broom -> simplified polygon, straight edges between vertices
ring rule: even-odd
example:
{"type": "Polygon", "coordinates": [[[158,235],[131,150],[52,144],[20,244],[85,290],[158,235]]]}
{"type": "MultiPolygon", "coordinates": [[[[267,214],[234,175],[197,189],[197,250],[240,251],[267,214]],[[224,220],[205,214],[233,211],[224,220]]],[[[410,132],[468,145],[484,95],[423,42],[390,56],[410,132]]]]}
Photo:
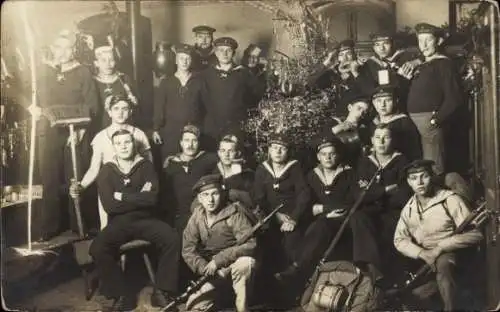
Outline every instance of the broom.
{"type": "MultiPolygon", "coordinates": [[[[30,145],[29,160],[28,187],[27,237],[28,248],[13,248],[16,253],[21,256],[42,255],[55,252],[48,250],[32,250],[32,213],[33,191],[34,158],[35,156],[36,130],[36,119],[33,113],[31,119],[30,145]]],[[[37,87],[35,62],[34,37],[29,26],[27,15],[27,2],[22,3],[21,12],[21,17],[28,45],[31,76],[31,103],[33,110],[37,110],[37,87]]]]}

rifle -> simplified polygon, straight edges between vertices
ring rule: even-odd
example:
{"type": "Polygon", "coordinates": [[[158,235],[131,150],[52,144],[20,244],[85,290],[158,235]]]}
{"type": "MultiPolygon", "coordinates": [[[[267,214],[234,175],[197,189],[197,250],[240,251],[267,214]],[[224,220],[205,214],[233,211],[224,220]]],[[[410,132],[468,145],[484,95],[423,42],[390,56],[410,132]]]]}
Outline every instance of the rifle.
{"type": "MultiPolygon", "coordinates": [[[[490,216],[493,213],[485,208],[487,202],[483,202],[474,210],[467,217],[449,236],[463,233],[472,230],[479,228],[490,216]]],[[[410,272],[407,280],[403,283],[393,288],[386,291],[385,294],[386,298],[390,298],[400,294],[415,285],[415,284],[419,279],[432,271],[432,266],[426,263],[419,270],[414,273],[410,272]]]]}
{"type": "MultiPolygon", "coordinates": [[[[361,205],[367,193],[380,174],[383,168],[379,168],[375,173],[361,193],[347,214],[334,238],[327,249],[324,253],[322,258],[316,266],[313,274],[307,283],[305,289],[301,302],[302,307],[310,297],[307,291],[310,287],[317,279],[320,273],[322,267],[325,263],[328,257],[333,250],[336,246],[347,226],[351,217],[357,210],[361,205]]],[[[311,288],[311,293],[313,290],[311,288]]]]}
{"type": "MultiPolygon", "coordinates": [[[[165,312],[175,307],[179,304],[187,300],[191,295],[197,291],[207,282],[213,278],[213,276],[204,275],[195,281],[190,282],[190,287],[189,285],[185,292],[175,298],[166,306],[159,311],[161,312],[165,312]]],[[[245,243],[257,233],[261,229],[263,225],[267,223],[279,210],[283,208],[284,204],[281,204],[278,206],[265,217],[257,222],[248,233],[245,234],[241,239],[237,241],[236,245],[241,245],[245,243]]]]}

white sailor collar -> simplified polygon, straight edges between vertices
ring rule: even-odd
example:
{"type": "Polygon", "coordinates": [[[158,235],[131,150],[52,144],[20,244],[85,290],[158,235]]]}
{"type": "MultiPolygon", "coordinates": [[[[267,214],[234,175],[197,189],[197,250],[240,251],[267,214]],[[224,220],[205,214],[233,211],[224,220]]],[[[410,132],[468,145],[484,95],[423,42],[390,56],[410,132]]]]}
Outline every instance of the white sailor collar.
{"type": "Polygon", "coordinates": [[[402,155],[401,153],[396,151],[391,156],[385,163],[381,164],[379,163],[374,154],[370,154],[368,157],[376,166],[377,168],[382,169],[386,168],[393,160],[402,155]]]}
{"type": "Polygon", "coordinates": [[[275,172],[272,167],[268,162],[269,161],[264,161],[262,164],[265,169],[272,175],[274,179],[278,179],[282,177],[292,166],[298,162],[297,160],[290,160],[279,172],[275,172]]]}
{"type": "Polygon", "coordinates": [[[335,170],[331,181],[328,183],[327,179],[320,165],[319,165],[313,169],[313,171],[317,176],[324,186],[329,186],[333,185],[333,184],[339,175],[343,172],[351,169],[351,167],[347,165],[343,166],[338,166],[335,170]]]}
{"type": "Polygon", "coordinates": [[[220,173],[224,179],[228,178],[235,175],[240,174],[242,171],[242,165],[238,163],[235,163],[231,164],[231,167],[229,171],[225,171],[220,161],[217,163],[217,167],[220,173]]]}
{"type": "MultiPolygon", "coordinates": [[[[401,114],[395,114],[390,117],[388,121],[382,123],[387,124],[388,124],[396,120],[407,117],[407,115],[405,114],[399,113],[401,114]]],[[[376,125],[380,124],[381,122],[379,116],[377,116],[373,119],[373,123],[376,125]]]]}

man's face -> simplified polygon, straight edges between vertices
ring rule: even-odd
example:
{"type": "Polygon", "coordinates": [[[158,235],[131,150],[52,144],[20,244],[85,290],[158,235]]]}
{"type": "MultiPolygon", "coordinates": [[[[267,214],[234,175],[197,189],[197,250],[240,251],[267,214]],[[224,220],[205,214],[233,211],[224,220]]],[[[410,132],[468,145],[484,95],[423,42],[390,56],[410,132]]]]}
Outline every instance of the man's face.
{"type": "Polygon", "coordinates": [[[107,51],[109,52],[103,52],[98,54],[94,63],[99,72],[99,73],[108,75],[113,73],[115,69],[116,62],[115,61],[114,55],[112,51],[107,51]]]}
{"type": "Polygon", "coordinates": [[[373,48],[374,51],[380,59],[384,59],[390,56],[392,51],[392,44],[391,40],[387,39],[383,39],[383,40],[374,41],[373,48]]]}
{"type": "Polygon", "coordinates": [[[389,129],[376,129],[372,137],[372,144],[374,149],[376,153],[381,154],[387,154],[391,151],[392,145],[392,138],[391,133],[389,129]]]}
{"type": "Polygon", "coordinates": [[[186,133],[183,133],[181,139],[180,144],[183,155],[184,154],[187,156],[194,157],[198,152],[199,143],[198,138],[193,134],[188,132],[184,132],[186,133]]]}
{"type": "Polygon", "coordinates": [[[55,61],[59,64],[69,63],[72,59],[73,61],[74,53],[74,47],[69,39],[62,37],[58,37],[55,41],[51,46],[51,50],[55,61]]]}
{"type": "Polygon", "coordinates": [[[387,116],[392,114],[393,112],[394,107],[393,98],[392,96],[381,96],[374,98],[372,102],[379,116],[387,116]]]}
{"type": "Polygon", "coordinates": [[[436,53],[438,45],[438,38],[436,38],[433,34],[423,33],[424,34],[419,34],[417,35],[418,41],[418,45],[420,50],[425,57],[427,57],[431,56],[436,53]]]}
{"type": "Polygon", "coordinates": [[[111,119],[113,123],[120,124],[122,124],[126,123],[130,116],[131,112],[130,105],[125,101],[119,101],[119,102],[115,104],[108,110],[108,114],[111,119]]]}
{"type": "Polygon", "coordinates": [[[412,189],[415,194],[422,196],[426,196],[430,194],[432,189],[432,183],[431,185],[432,176],[426,171],[428,170],[421,170],[423,171],[412,173],[410,173],[407,178],[407,181],[409,185],[412,189]]]}
{"type": "Polygon", "coordinates": [[[326,169],[332,169],[338,166],[338,162],[339,158],[334,146],[328,146],[323,148],[317,153],[317,157],[321,166],[326,169]]]}
{"type": "Polygon", "coordinates": [[[190,69],[192,63],[192,59],[191,55],[184,53],[177,53],[176,56],[176,64],[179,70],[180,69],[186,71],[190,69]]]}
{"type": "Polygon", "coordinates": [[[221,196],[221,191],[217,188],[211,188],[204,191],[203,191],[198,194],[198,199],[201,204],[207,213],[215,213],[219,208],[221,196]]]}
{"type": "Polygon", "coordinates": [[[235,160],[237,155],[236,144],[231,142],[221,141],[220,146],[219,144],[218,155],[220,160],[222,164],[226,166],[230,166],[234,161],[235,160]]]}
{"type": "Polygon", "coordinates": [[[205,32],[195,33],[195,45],[203,49],[207,49],[211,47],[213,40],[213,35],[209,33],[205,32]]]}
{"type": "Polygon", "coordinates": [[[355,54],[353,49],[346,49],[339,52],[337,57],[339,62],[342,63],[350,62],[351,61],[355,60],[355,54]]]}
{"type": "Polygon", "coordinates": [[[368,111],[369,107],[368,103],[361,101],[360,101],[348,105],[348,113],[352,118],[353,119],[359,122],[366,114],[368,111]]]}
{"type": "Polygon", "coordinates": [[[269,148],[269,156],[271,159],[272,163],[282,164],[286,162],[288,155],[288,148],[285,146],[280,144],[272,143],[269,148]]]}
{"type": "Polygon", "coordinates": [[[257,66],[259,62],[260,54],[260,53],[258,49],[254,49],[249,55],[248,60],[248,66],[249,68],[253,68],[257,66]]]}
{"type": "Polygon", "coordinates": [[[233,58],[234,52],[232,48],[227,46],[217,46],[215,49],[215,54],[220,64],[227,64],[231,63],[233,58]]]}
{"type": "Polygon", "coordinates": [[[134,155],[134,143],[132,135],[128,134],[122,134],[120,135],[116,135],[113,139],[113,143],[117,157],[124,160],[130,160],[134,155]]]}

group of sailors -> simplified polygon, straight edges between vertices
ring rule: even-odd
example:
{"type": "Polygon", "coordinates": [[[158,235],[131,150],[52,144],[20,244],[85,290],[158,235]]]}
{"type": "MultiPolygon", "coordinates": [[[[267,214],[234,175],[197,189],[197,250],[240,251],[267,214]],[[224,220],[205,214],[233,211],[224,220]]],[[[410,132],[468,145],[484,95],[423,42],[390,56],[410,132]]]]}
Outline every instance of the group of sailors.
{"type": "MultiPolygon", "coordinates": [[[[244,147],[245,139],[239,127],[267,90],[262,49],[252,44],[245,50],[243,65],[235,65],[233,58],[239,43],[229,37],[212,38],[216,29],[206,26],[194,27],[195,46],[181,44],[175,48],[176,72],[162,79],[155,91],[153,130],[150,137],[133,123],[133,113],[140,105],[132,83],[127,76],[116,71],[113,46],[95,48],[95,76],[74,58],[74,38],[68,34],[60,34],[51,46],[53,58],[39,84],[40,111],[32,107],[31,113],[39,119],[40,175],[44,189],[41,238],[46,240],[60,233],[64,206],[69,194],[83,199],[83,210],[94,210],[96,196],[91,191],[93,183],[97,184],[100,227],[89,251],[95,262],[104,304],[125,310],[131,293],[116,260],[121,245],[134,239],[149,240],[156,248],[159,259],[152,305],[165,307],[180,290],[190,274],[215,276],[214,281],[206,284],[188,300],[188,308],[197,311],[217,310],[213,292],[221,281],[232,279],[237,311],[248,311],[256,271],[264,270],[283,288],[300,275],[308,274],[317,263],[357,198],[366,191],[361,207],[350,218],[352,253],[349,258],[383,288],[388,260],[403,256],[422,260],[435,267],[439,289],[446,311],[456,308],[456,286],[453,268],[459,263],[451,260],[459,249],[475,244],[482,238],[479,231],[449,236],[469,213],[471,201],[466,192],[460,194],[446,189],[443,129],[461,102],[458,79],[450,59],[438,52],[443,37],[438,27],[420,23],[416,28],[421,58],[404,59],[405,53],[394,48],[391,34],[376,34],[372,38],[375,55],[364,62],[357,60],[353,41],[342,41],[310,77],[309,88],[320,89],[340,85],[343,90],[338,115],[311,144],[318,164],[310,170],[293,157],[293,138],[278,132],[268,139],[267,160],[252,168],[244,147]],[[51,126],[42,112],[52,105],[86,106],[91,112],[92,124],[77,128],[76,135],[70,138],[66,129],[51,126]],[[280,205],[284,205],[263,234],[240,244],[240,240],[258,220],[280,205]],[[78,181],[72,180],[68,145],[71,140],[76,140],[80,158],[79,169],[86,174],[78,181]],[[153,159],[151,142],[161,146],[161,159],[153,159]],[[387,70],[389,83],[383,83],[380,77],[383,70],[387,70]],[[161,173],[153,166],[153,161],[161,163],[161,173]]],[[[70,216],[71,228],[76,231],[75,219],[70,216]]]]}

